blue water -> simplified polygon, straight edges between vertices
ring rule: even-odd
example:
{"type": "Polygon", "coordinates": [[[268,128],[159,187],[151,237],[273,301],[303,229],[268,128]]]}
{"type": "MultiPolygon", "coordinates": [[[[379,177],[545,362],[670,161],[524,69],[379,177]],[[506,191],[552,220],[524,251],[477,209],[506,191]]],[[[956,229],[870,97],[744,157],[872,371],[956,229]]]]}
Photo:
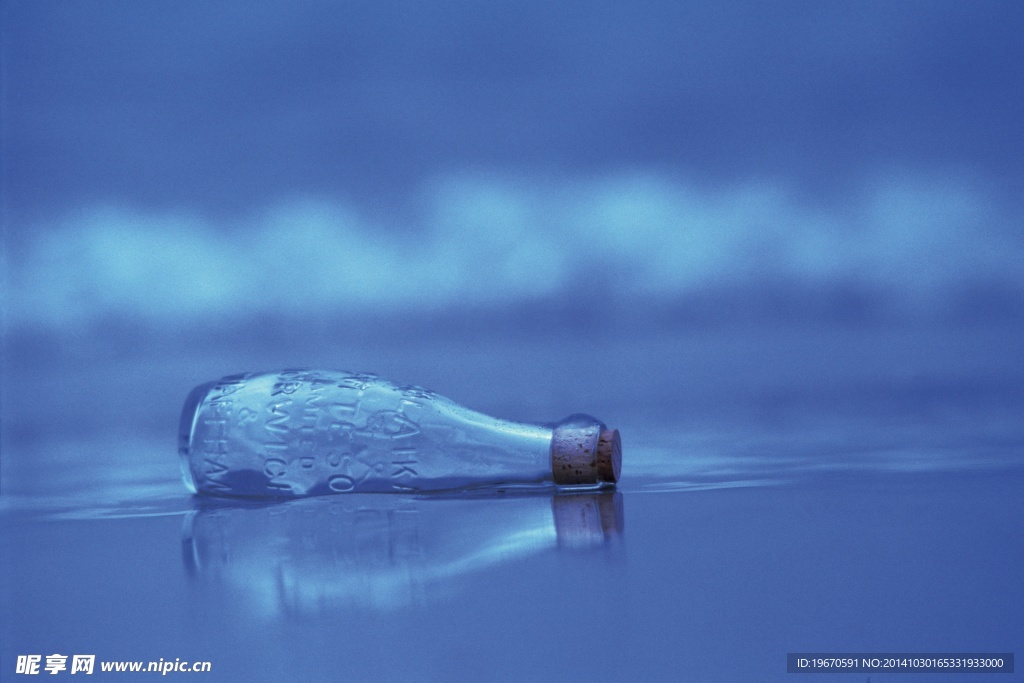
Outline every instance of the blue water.
{"type": "MultiPolygon", "coordinates": [[[[1002,328],[817,326],[811,336],[797,328],[674,329],[639,337],[595,335],[586,347],[528,335],[518,340],[419,338],[417,346],[327,349],[322,358],[363,354],[361,366],[427,385],[500,416],[533,420],[587,408],[623,431],[623,476],[617,495],[594,499],[547,495],[339,496],[271,504],[234,503],[189,496],[178,476],[175,435],[177,412],[190,384],[211,376],[216,354],[208,349],[196,359],[129,351],[99,367],[23,361],[9,378],[9,393],[18,398],[4,452],[2,596],[3,624],[0,677],[10,681],[18,654],[96,654],[98,660],[198,660],[212,662],[211,680],[787,680],[787,652],[1024,652],[1024,523],[1020,367],[1002,328]],[[491,343],[507,351],[502,362],[485,362],[491,343]]],[[[870,680],[967,681],[965,675],[873,674],[870,680]]],[[[256,368],[279,352],[238,346],[239,361],[256,368]]],[[[814,680],[868,680],[868,674],[844,674],[814,680]]]]}

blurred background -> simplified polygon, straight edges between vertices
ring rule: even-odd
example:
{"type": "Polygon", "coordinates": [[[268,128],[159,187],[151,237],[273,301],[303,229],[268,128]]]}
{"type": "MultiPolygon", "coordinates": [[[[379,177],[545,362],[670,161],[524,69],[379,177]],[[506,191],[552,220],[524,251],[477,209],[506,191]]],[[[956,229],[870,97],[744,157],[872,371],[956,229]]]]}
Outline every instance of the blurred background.
{"type": "Polygon", "coordinates": [[[377,372],[396,381],[421,384],[479,410],[514,419],[546,422],[585,410],[624,430],[626,475],[642,479],[677,467],[695,453],[796,455],[847,464],[870,456],[897,468],[981,466],[1019,454],[1024,388],[1024,6],[1016,2],[495,2],[167,2],[7,0],[1,5],[3,261],[2,494],[84,489],[104,462],[113,487],[174,477],[176,413],[192,385],[234,372],[306,365],[377,372]]]}

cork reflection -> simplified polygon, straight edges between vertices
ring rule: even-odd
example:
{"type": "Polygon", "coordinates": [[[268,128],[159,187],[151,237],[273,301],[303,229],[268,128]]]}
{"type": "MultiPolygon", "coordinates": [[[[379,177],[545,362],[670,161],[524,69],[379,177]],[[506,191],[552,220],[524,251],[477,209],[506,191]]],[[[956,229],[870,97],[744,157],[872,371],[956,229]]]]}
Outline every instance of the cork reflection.
{"type": "Polygon", "coordinates": [[[594,553],[597,558],[618,546],[624,529],[622,493],[613,491],[597,493],[511,495],[492,497],[422,497],[364,494],[310,498],[272,504],[227,503],[204,498],[200,508],[187,515],[183,530],[183,561],[186,572],[200,585],[238,604],[243,611],[267,616],[315,614],[347,608],[393,609],[458,594],[458,579],[503,564],[554,552],[594,553]]]}

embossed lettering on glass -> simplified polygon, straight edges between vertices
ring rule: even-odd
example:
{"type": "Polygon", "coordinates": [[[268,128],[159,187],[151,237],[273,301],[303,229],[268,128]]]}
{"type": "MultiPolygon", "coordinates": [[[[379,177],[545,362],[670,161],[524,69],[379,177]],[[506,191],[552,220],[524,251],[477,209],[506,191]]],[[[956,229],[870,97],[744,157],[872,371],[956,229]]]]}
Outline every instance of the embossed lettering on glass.
{"type": "Polygon", "coordinates": [[[585,414],[574,415],[554,425],[535,425],[504,421],[470,410],[421,387],[396,385],[370,374],[314,370],[286,370],[281,372],[234,375],[195,388],[187,399],[182,416],[179,445],[184,481],[192,491],[212,495],[275,498],[354,492],[415,492],[489,487],[566,488],[598,488],[614,486],[621,473],[621,444],[618,431],[585,414]]]}

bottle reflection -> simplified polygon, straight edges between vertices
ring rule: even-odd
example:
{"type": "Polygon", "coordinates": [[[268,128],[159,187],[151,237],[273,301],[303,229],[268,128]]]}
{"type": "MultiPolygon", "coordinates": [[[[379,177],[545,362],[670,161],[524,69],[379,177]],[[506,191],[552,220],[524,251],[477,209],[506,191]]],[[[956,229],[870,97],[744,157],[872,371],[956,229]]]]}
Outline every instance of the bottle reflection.
{"type": "Polygon", "coordinates": [[[427,498],[366,494],[310,498],[273,504],[229,504],[206,501],[185,519],[182,554],[187,572],[228,594],[240,594],[258,610],[269,615],[318,613],[357,605],[381,610],[422,602],[429,597],[456,590],[460,577],[503,563],[556,550],[584,551],[612,547],[623,532],[623,504],[620,492],[495,497],[427,498]]]}

